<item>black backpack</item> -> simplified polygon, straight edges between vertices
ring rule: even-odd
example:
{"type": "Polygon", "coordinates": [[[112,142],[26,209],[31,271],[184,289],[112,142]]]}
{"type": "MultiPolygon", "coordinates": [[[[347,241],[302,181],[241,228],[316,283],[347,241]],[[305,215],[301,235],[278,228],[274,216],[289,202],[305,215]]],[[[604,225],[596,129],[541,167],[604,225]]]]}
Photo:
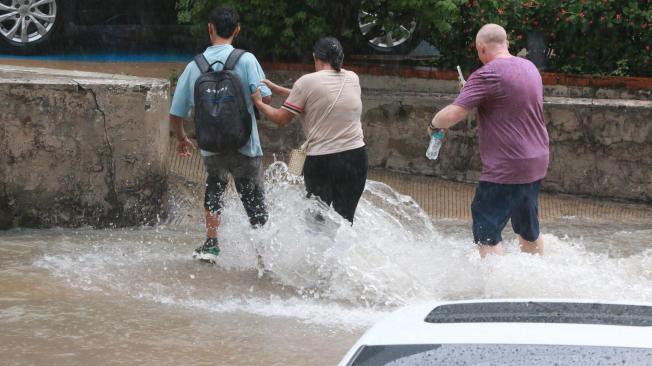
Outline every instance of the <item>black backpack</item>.
{"type": "Polygon", "coordinates": [[[233,70],[236,64],[245,51],[234,49],[228,57],[225,63],[218,61],[210,65],[202,53],[193,58],[201,73],[194,86],[195,113],[194,117],[196,138],[199,148],[211,152],[220,153],[236,151],[248,142],[251,134],[252,127],[251,116],[247,109],[246,101],[240,77],[233,70]],[[221,63],[224,68],[219,71],[213,71],[212,66],[216,63],[221,63]]]}

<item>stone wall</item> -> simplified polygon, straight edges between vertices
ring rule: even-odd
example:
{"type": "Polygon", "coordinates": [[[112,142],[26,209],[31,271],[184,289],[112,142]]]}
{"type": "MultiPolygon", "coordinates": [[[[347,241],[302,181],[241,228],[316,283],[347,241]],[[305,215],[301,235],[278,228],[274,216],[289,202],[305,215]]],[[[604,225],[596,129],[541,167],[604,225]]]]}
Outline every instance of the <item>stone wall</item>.
{"type": "MultiPolygon", "coordinates": [[[[551,140],[551,158],[549,170],[543,185],[544,191],[646,202],[652,202],[652,92],[648,90],[637,90],[560,86],[545,86],[545,116],[551,140]]],[[[457,94],[456,81],[369,75],[360,74],[363,99],[363,126],[366,142],[369,148],[370,166],[415,174],[431,175],[460,182],[477,182],[481,169],[477,139],[477,127],[473,115],[451,129],[437,161],[429,161],[425,156],[428,140],[424,130],[434,114],[453,100],[457,94]]],[[[268,121],[261,121],[261,140],[266,150],[282,152],[299,145],[303,137],[296,124],[283,131],[268,121]]],[[[296,71],[268,71],[268,78],[289,86],[302,74],[296,71]]]]}
{"type": "Polygon", "coordinates": [[[5,66],[0,67],[0,229],[17,226],[28,227],[75,226],[90,225],[98,227],[149,224],[165,213],[167,186],[165,162],[168,148],[169,83],[164,80],[139,78],[115,75],[5,66]]]}

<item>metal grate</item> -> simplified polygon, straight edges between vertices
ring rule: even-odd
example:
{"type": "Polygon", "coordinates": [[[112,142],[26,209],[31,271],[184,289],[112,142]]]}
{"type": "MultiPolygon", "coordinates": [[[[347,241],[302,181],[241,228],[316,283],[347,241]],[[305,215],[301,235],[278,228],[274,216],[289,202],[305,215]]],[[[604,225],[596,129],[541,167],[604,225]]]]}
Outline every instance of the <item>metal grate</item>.
{"type": "MultiPolygon", "coordinates": [[[[433,219],[458,219],[467,221],[471,219],[470,207],[476,185],[447,181],[432,177],[412,175],[376,169],[371,169],[367,178],[387,184],[400,193],[411,196],[433,219]]],[[[614,221],[634,223],[652,223],[652,207],[644,204],[630,204],[560,195],[540,193],[540,217],[542,221],[559,219],[565,217],[577,217],[599,221],[610,222],[614,221]]],[[[194,151],[191,157],[182,157],[175,153],[176,142],[171,138],[170,152],[168,162],[168,171],[188,180],[202,184],[206,178],[206,173],[202,158],[198,151],[194,151]]],[[[265,166],[271,164],[275,158],[282,161],[287,161],[287,153],[266,153],[264,157],[265,166]]]]}
{"type": "MultiPolygon", "coordinates": [[[[410,196],[434,219],[449,219],[471,220],[470,205],[474,195],[475,188],[474,184],[445,181],[434,177],[418,176],[380,170],[371,170],[368,178],[386,183],[399,192],[410,196]]],[[[539,212],[542,221],[559,219],[565,217],[577,217],[608,222],[614,221],[636,223],[652,223],[652,207],[644,204],[633,204],[545,193],[541,193],[539,212]]]]}
{"type": "Polygon", "coordinates": [[[193,150],[191,156],[187,157],[181,156],[176,153],[176,142],[174,139],[170,139],[170,143],[168,159],[167,163],[168,171],[191,181],[199,183],[205,182],[207,173],[206,172],[203,160],[198,150],[193,150]]]}

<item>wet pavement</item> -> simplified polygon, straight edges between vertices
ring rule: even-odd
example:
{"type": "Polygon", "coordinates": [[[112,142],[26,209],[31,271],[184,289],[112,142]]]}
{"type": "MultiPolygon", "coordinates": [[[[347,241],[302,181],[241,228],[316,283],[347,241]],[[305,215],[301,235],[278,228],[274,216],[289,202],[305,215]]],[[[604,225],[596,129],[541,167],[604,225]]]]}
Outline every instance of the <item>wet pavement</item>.
{"type": "Polygon", "coordinates": [[[316,225],[304,214],[315,207],[305,196],[301,182],[288,181],[274,169],[266,175],[266,193],[271,219],[262,229],[252,230],[235,191],[227,190],[220,238],[222,251],[215,266],[195,262],[190,253],[203,240],[202,183],[171,173],[170,218],[154,227],[105,230],[80,229],[12,230],[0,233],[0,353],[3,365],[136,365],[334,365],[369,326],[399,306],[426,301],[485,298],[570,298],[652,302],[652,246],[650,225],[629,223],[597,223],[573,217],[542,223],[547,251],[543,257],[520,254],[514,233],[505,233],[506,256],[481,261],[470,239],[468,220],[432,219],[412,200],[384,184],[370,180],[358,208],[355,225],[351,226],[330,211],[323,213],[328,225],[316,225]],[[259,273],[255,255],[260,254],[266,270],[259,273]]]}

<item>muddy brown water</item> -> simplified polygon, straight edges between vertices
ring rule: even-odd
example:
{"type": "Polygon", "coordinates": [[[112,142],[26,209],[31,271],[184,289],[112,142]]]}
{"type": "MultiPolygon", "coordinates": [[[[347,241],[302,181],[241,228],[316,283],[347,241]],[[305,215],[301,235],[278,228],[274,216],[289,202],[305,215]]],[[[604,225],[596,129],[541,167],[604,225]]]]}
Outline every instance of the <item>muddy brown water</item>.
{"type": "Polygon", "coordinates": [[[606,224],[572,219],[544,223],[547,256],[537,257],[519,254],[514,233],[506,232],[507,256],[480,261],[469,237],[468,221],[430,219],[413,200],[378,182],[369,181],[353,228],[327,210],[328,226],[315,226],[305,214],[316,207],[304,197],[301,186],[268,175],[267,195],[270,206],[270,222],[261,230],[250,229],[236,194],[229,190],[221,237],[223,253],[216,265],[203,265],[191,259],[191,251],[203,240],[199,187],[181,179],[172,182],[173,218],[155,227],[105,230],[84,229],[12,230],[0,233],[0,354],[3,365],[336,365],[356,339],[379,319],[400,306],[424,301],[481,298],[573,298],[652,302],[652,229],[649,225],[621,223],[606,224]],[[256,268],[256,252],[262,256],[267,270],[261,275],[256,268]]]}

